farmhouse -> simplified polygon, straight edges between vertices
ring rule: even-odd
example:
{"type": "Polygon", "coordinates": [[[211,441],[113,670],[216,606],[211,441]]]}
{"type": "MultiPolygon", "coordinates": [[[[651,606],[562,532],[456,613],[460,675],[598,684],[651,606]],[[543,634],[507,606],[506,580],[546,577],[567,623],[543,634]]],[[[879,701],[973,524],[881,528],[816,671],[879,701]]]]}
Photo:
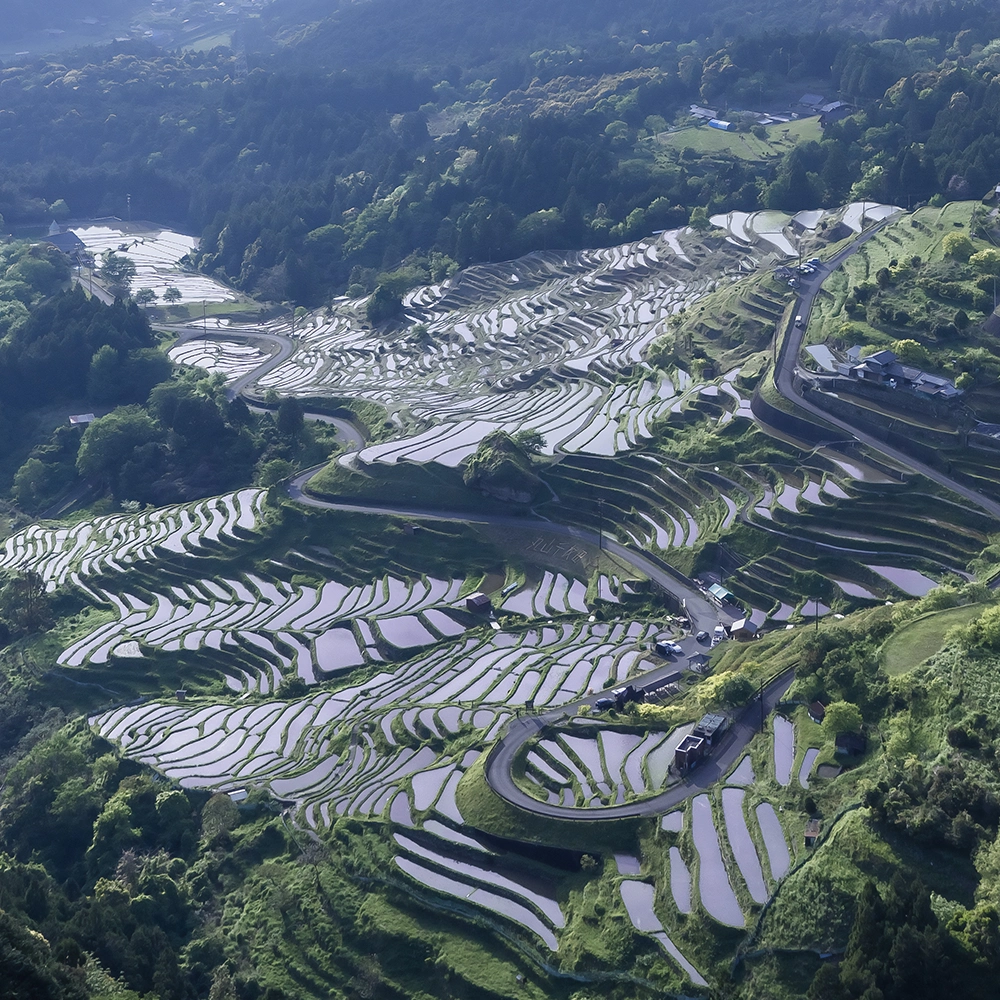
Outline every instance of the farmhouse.
{"type": "Polygon", "coordinates": [[[805,827],[804,836],[804,841],[805,847],[810,848],[814,847],[821,830],[821,820],[813,818],[808,820],[805,827]]]}
{"type": "Polygon", "coordinates": [[[865,358],[860,358],[860,351],[857,345],[847,351],[848,363],[837,366],[840,373],[867,383],[892,388],[908,388],[922,396],[952,399],[962,395],[962,391],[946,378],[929,374],[915,368],[901,364],[893,351],[885,349],[876,352],[865,358]]]}
{"type": "Polygon", "coordinates": [[[811,720],[818,724],[822,724],[825,718],[825,707],[822,702],[817,700],[808,705],[808,714],[811,720]]]}

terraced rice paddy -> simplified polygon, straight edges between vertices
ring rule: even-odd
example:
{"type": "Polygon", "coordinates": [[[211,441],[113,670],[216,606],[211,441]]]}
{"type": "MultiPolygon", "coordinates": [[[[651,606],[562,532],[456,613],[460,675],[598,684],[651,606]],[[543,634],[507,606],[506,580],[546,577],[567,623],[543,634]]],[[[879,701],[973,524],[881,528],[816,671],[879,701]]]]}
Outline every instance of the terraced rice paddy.
{"type": "Polygon", "coordinates": [[[800,212],[794,216],[774,211],[743,212],[738,211],[712,216],[710,220],[713,225],[728,232],[727,239],[735,245],[745,247],[760,246],[783,257],[794,257],[798,255],[799,232],[815,232],[825,220],[830,227],[842,223],[854,232],[859,233],[864,227],[903,211],[899,207],[868,201],[853,203],[830,212],[822,211],[800,212]]]}
{"type": "Polygon", "coordinates": [[[258,368],[269,356],[266,352],[250,344],[228,340],[222,341],[199,338],[186,341],[171,348],[167,354],[175,364],[200,367],[213,374],[222,374],[228,382],[236,381],[258,368]]]}
{"type": "Polygon", "coordinates": [[[15,533],[6,539],[0,552],[0,568],[11,570],[30,570],[40,574],[49,591],[70,582],[95,596],[82,581],[106,575],[122,576],[129,568],[153,561],[165,555],[214,556],[248,538],[258,525],[266,495],[264,490],[247,489],[187,505],[175,505],[136,514],[111,515],[81,522],[70,527],[48,528],[36,524],[15,533]]]}
{"type": "Polygon", "coordinates": [[[429,645],[463,633],[466,628],[444,609],[458,605],[462,581],[419,580],[409,582],[390,577],[352,588],[331,580],[318,587],[301,587],[248,574],[238,579],[201,580],[154,595],[149,602],[103,590],[94,592],[117,609],[118,618],[77,641],[61,653],[59,663],[69,666],[106,663],[126,641],[165,651],[212,649],[228,653],[227,670],[235,690],[269,692],[285,674],[299,676],[307,683],[383,658],[372,630],[378,630],[385,652],[429,645]],[[245,659],[256,666],[239,666],[245,659]]]}
{"type": "Polygon", "coordinates": [[[307,824],[327,823],[334,814],[380,815],[402,785],[420,772],[434,771],[432,777],[413,778],[413,808],[419,813],[430,807],[460,823],[453,796],[458,774],[466,765],[426,746],[430,738],[446,739],[465,729],[485,730],[484,739],[490,739],[515,705],[532,696],[539,707],[564,704],[580,696],[597,673],[635,647],[624,627],[613,640],[608,625],[585,623],[445,642],[391,670],[383,669],[363,680],[292,703],[270,702],[246,708],[222,703],[206,708],[155,703],[104,713],[91,721],[101,732],[122,745],[123,750],[188,787],[232,788],[249,781],[269,787],[275,795],[301,805],[307,824]],[[328,749],[337,737],[349,736],[348,747],[333,755],[328,749]]]}
{"type": "Polygon", "coordinates": [[[164,229],[148,229],[137,227],[126,229],[105,225],[91,225],[72,229],[89,251],[98,257],[107,250],[118,251],[136,264],[136,274],[133,284],[134,289],[150,287],[160,299],[168,287],[176,287],[181,293],[180,303],[236,301],[237,296],[231,289],[196,271],[186,270],[179,261],[198,246],[198,239],[164,229]]]}
{"type": "Polygon", "coordinates": [[[635,798],[655,794],[663,789],[676,747],[692,729],[693,725],[684,725],[669,733],[655,732],[640,734],[607,730],[577,735],[567,733],[537,741],[527,752],[525,774],[527,785],[542,790],[549,802],[574,806],[616,805],[635,798]]]}
{"type": "MultiPolygon", "coordinates": [[[[426,326],[427,333],[417,338],[400,326],[391,342],[360,319],[362,301],[340,303],[330,315],[317,315],[296,332],[296,351],[287,361],[259,379],[256,391],[275,390],[282,395],[355,397],[382,404],[400,431],[394,441],[371,446],[342,461],[356,463],[435,462],[454,467],[475,451],[481,439],[494,429],[540,431],[546,450],[610,456],[636,447],[652,437],[651,423],[701,389],[682,376],[668,378],[642,363],[644,350],[665,330],[666,319],[716,286],[755,264],[742,250],[709,251],[694,234],[676,231],[618,247],[569,254],[536,253],[506,264],[470,267],[443,284],[415,289],[404,300],[406,321],[426,326]]],[[[244,357],[216,343],[189,344],[182,351],[183,360],[235,376],[244,370],[244,357]]],[[[290,333],[286,323],[267,327],[273,333],[290,333]]]]}

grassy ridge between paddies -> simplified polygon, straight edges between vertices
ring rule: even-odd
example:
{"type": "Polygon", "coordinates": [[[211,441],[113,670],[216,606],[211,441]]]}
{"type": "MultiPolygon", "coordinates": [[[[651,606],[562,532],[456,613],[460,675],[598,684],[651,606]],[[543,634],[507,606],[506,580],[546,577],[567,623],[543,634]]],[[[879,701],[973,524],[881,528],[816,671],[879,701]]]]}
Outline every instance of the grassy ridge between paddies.
{"type": "Polygon", "coordinates": [[[729,132],[703,125],[658,135],[653,140],[654,150],[679,154],[688,148],[701,155],[724,155],[750,161],[777,158],[788,152],[802,142],[818,141],[823,137],[819,116],[786,123],[775,124],[765,128],[767,139],[760,139],[751,132],[729,132]]]}
{"type": "Polygon", "coordinates": [[[650,821],[631,819],[602,822],[553,820],[534,815],[512,805],[493,792],[486,780],[485,765],[488,754],[486,750],[466,772],[456,791],[456,801],[462,815],[470,826],[496,836],[587,851],[634,851],[640,829],[650,821]]]}
{"type": "Polygon", "coordinates": [[[307,492],[320,499],[344,502],[370,503],[375,505],[409,507],[477,513],[509,514],[518,512],[522,505],[504,503],[490,498],[464,484],[461,470],[446,467],[437,463],[420,464],[403,461],[392,464],[371,465],[363,472],[346,468],[334,460],[307,483],[307,492]]]}
{"type": "Polygon", "coordinates": [[[948,632],[955,626],[965,625],[981,614],[988,605],[974,604],[930,613],[911,622],[892,635],[882,648],[883,667],[888,675],[894,676],[904,673],[923,663],[942,649],[948,632]]]}

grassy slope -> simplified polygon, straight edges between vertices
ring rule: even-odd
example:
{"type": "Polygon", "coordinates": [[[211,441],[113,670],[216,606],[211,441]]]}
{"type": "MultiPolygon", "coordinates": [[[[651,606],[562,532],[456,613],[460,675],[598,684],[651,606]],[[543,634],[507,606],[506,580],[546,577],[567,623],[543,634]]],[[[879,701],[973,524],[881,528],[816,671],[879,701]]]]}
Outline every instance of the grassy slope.
{"type": "Polygon", "coordinates": [[[774,159],[780,157],[802,142],[819,141],[822,135],[818,116],[767,127],[768,136],[766,140],[759,139],[751,133],[727,132],[704,125],[659,135],[653,140],[659,149],[678,153],[689,148],[702,155],[720,154],[753,161],[774,159]]]}
{"type": "Polygon", "coordinates": [[[882,647],[883,667],[890,676],[899,675],[919,665],[941,650],[947,633],[953,626],[966,624],[981,613],[986,606],[978,604],[948,609],[926,615],[908,624],[893,635],[882,647]]]}

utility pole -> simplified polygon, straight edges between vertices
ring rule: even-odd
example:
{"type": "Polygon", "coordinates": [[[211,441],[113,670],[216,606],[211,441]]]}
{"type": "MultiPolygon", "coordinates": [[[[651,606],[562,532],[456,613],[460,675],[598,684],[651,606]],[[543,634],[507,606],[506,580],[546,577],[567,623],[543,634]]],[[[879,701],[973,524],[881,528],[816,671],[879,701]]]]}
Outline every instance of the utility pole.
{"type": "Polygon", "coordinates": [[[761,679],[759,691],[760,703],[761,733],[763,733],[765,729],[765,718],[764,695],[763,679],[761,679]]]}
{"type": "Polygon", "coordinates": [[[203,300],[203,336],[207,337],[207,300],[203,300]]]}
{"type": "Polygon", "coordinates": [[[599,529],[598,533],[599,539],[599,552],[603,552],[603,507],[604,503],[603,499],[599,499],[598,503],[599,513],[599,529]]]}
{"type": "Polygon", "coordinates": [[[818,633],[818,624],[819,614],[818,610],[819,606],[819,602],[818,598],[813,598],[814,604],[814,616],[815,632],[818,633]]]}

